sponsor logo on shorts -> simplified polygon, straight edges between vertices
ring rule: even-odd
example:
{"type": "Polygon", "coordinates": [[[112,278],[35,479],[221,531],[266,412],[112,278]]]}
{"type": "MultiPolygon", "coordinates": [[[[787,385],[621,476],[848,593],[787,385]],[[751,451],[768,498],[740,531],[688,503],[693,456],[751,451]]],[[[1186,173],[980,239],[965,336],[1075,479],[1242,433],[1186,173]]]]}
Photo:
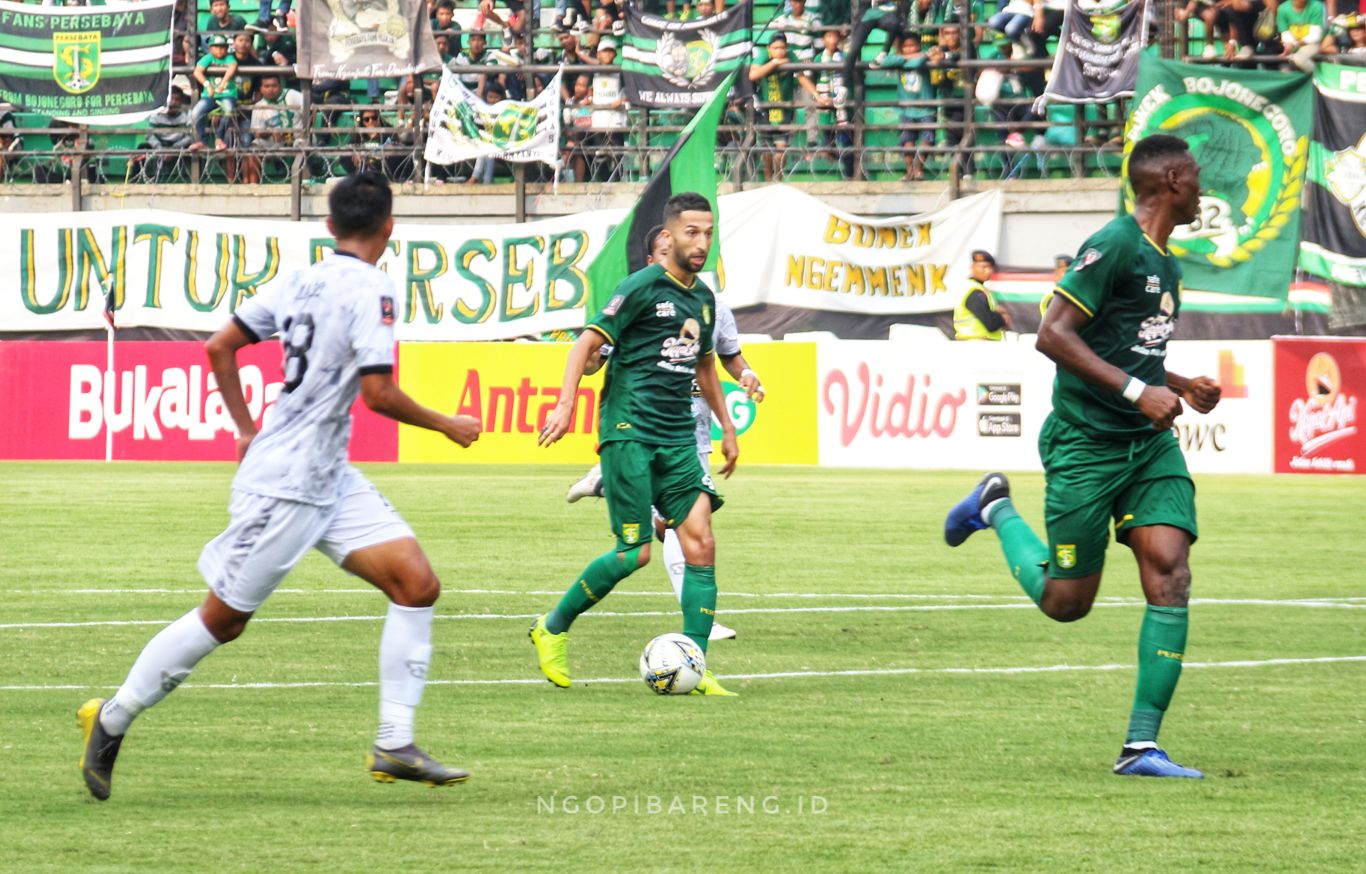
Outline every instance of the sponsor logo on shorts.
{"type": "Polygon", "coordinates": [[[1075,567],[1077,563],[1077,549],[1075,544],[1058,544],[1056,547],[1056,561],[1059,568],[1068,569],[1075,567]]]}
{"type": "Polygon", "coordinates": [[[640,533],[640,523],[625,523],[622,528],[622,539],[628,544],[634,544],[639,541],[640,533]]]}
{"type": "Polygon", "coordinates": [[[704,487],[710,490],[714,490],[715,486],[714,481],[711,475],[708,473],[703,475],[701,482],[704,487]]]}

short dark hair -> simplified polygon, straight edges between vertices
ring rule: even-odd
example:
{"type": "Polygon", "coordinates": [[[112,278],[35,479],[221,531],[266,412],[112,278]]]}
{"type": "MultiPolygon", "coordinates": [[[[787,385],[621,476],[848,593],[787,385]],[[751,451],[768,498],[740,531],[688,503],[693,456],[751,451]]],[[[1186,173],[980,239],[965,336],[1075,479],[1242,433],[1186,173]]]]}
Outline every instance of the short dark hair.
{"type": "Polygon", "coordinates": [[[437,9],[447,9],[453,12],[455,11],[456,7],[454,0],[441,0],[437,4],[437,9]]]}
{"type": "Polygon", "coordinates": [[[1136,195],[1143,195],[1155,189],[1160,183],[1169,161],[1189,153],[1189,146],[1185,141],[1177,137],[1164,134],[1155,134],[1144,138],[1135,144],[1128,158],[1128,173],[1130,182],[1136,195]]]}
{"type": "Polygon", "coordinates": [[[374,235],[392,215],[392,193],[388,182],[383,176],[371,171],[364,171],[343,178],[332,187],[328,200],[333,232],[339,238],[374,235]]]}
{"type": "Polygon", "coordinates": [[[283,79],[281,75],[277,73],[268,73],[261,75],[258,81],[258,86],[268,80],[275,80],[283,87],[283,79]]]}
{"type": "Polygon", "coordinates": [[[683,192],[674,195],[667,201],[663,213],[663,219],[666,224],[680,217],[684,212],[695,211],[711,213],[712,209],[710,202],[702,195],[695,192],[683,192]]]}
{"type": "Polygon", "coordinates": [[[665,227],[661,224],[654,227],[647,233],[646,240],[646,249],[647,255],[653,251],[656,242],[659,236],[665,231],[665,227]]]}
{"type": "Polygon", "coordinates": [[[996,261],[993,255],[988,251],[979,249],[975,250],[971,253],[971,261],[975,263],[981,262],[990,264],[994,268],[996,265],[996,261]]]}

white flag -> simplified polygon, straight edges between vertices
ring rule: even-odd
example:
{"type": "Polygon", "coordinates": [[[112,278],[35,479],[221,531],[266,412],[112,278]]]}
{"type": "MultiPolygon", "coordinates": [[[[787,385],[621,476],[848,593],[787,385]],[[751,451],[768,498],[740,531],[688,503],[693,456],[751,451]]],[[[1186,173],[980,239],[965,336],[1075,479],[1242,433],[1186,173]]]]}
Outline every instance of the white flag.
{"type": "Polygon", "coordinates": [[[493,157],[514,162],[543,162],[553,167],[558,165],[561,118],[561,73],[557,73],[540,94],[530,101],[503,100],[490,105],[466,88],[450,70],[446,69],[431,112],[431,128],[425,151],[427,162],[445,165],[481,157],[493,157]]]}

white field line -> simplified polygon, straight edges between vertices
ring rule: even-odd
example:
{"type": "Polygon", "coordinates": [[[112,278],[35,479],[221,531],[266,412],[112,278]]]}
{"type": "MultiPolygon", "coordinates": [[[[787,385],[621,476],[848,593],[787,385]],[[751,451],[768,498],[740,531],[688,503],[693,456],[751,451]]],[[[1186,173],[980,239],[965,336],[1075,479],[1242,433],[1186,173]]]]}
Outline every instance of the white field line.
{"type": "MultiPolygon", "coordinates": [[[[896,613],[986,610],[1036,610],[1031,602],[1022,599],[1011,603],[991,604],[878,605],[734,608],[718,611],[722,615],[830,613],[896,613]]],[[[1366,604],[1330,602],[1315,600],[1235,599],[1191,599],[1190,605],[1235,606],[1266,606],[1353,609],[1366,609],[1366,604]]],[[[0,623],[0,630],[133,626],[159,626],[169,624],[175,617],[160,619],[0,623]]],[[[252,623],[289,623],[380,622],[386,617],[377,615],[343,615],[338,616],[286,617],[260,617],[253,619],[252,623]]],[[[534,620],[540,612],[527,613],[458,613],[436,614],[437,620],[534,620]]],[[[618,611],[596,610],[584,615],[601,618],[644,617],[677,617],[677,609],[661,611],[618,611]]],[[[1141,605],[1143,601],[1136,599],[1097,601],[1094,608],[1129,607],[1141,605]]]]}
{"type": "MultiPolygon", "coordinates": [[[[1068,672],[1096,672],[1134,670],[1134,664],[1110,664],[1088,665],[1057,664],[1042,666],[847,669],[831,671],[801,671],[725,674],[727,680],[754,680],[853,677],[886,677],[916,675],[1015,675],[1068,672]]],[[[1366,662],[1366,655],[1355,655],[1184,663],[1186,669],[1223,668],[1245,668],[1366,662]]],[[[232,689],[367,688],[378,686],[376,681],[304,681],[300,682],[267,682],[212,684],[187,683],[181,688],[215,689],[232,689]]],[[[542,685],[547,681],[538,677],[521,678],[429,680],[427,686],[473,686],[542,685]]],[[[0,691],[77,691],[106,689],[111,687],[77,684],[38,684],[34,685],[0,685],[0,691]]],[[[575,681],[581,684],[617,684],[641,682],[637,677],[600,677],[575,681]]]]}

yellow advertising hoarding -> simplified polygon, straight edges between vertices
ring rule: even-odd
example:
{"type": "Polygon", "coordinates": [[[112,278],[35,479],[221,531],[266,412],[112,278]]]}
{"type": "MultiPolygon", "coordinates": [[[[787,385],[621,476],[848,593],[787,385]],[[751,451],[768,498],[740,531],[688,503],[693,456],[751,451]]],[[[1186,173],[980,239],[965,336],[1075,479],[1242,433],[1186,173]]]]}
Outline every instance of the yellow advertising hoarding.
{"type": "MultiPolygon", "coordinates": [[[[572,431],[550,449],[536,446],[536,436],[557,401],[570,345],[561,343],[411,343],[399,343],[399,385],[419,402],[442,411],[477,416],[484,426],[480,440],[465,451],[437,433],[400,425],[398,453],[399,462],[500,464],[514,463],[590,464],[594,460],[601,374],[583,379],[578,394],[572,431]]],[[[741,463],[814,464],[818,462],[816,419],[816,354],[814,344],[772,344],[753,344],[743,354],[765,384],[766,400],[760,405],[749,404],[734,387],[730,375],[721,373],[729,408],[741,431],[741,463]]]]}

